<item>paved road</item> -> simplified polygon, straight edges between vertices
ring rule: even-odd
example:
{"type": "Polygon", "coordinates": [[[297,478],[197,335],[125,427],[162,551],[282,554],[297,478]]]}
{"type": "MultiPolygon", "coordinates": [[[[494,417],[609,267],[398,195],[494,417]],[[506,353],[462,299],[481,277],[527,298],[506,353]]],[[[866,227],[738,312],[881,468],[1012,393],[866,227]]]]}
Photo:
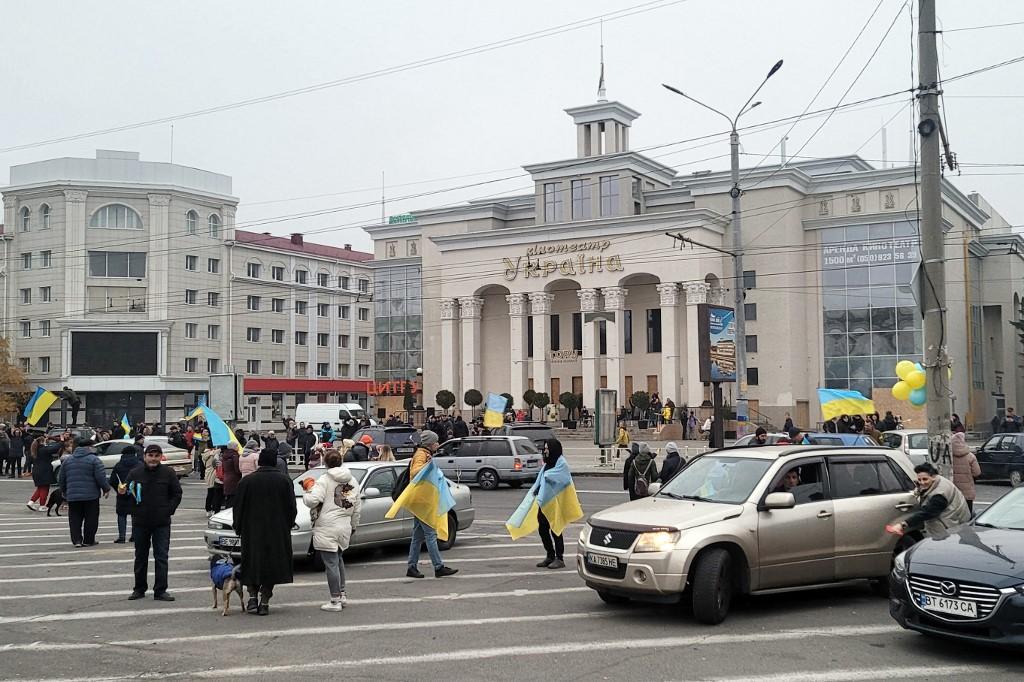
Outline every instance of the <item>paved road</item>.
{"type": "MultiPolygon", "coordinates": [[[[522,490],[473,491],[479,520],[445,557],[461,573],[453,578],[414,580],[404,578],[405,548],[347,556],[349,607],[338,615],[317,609],[327,595],[323,575],[300,566],[294,585],[279,587],[269,618],[233,613],[226,618],[210,609],[209,571],[200,535],[207,521],[201,507],[204,490],[199,481],[185,481],[186,498],[175,519],[171,557],[171,592],[179,598],[172,604],[126,600],[131,584],[131,546],[113,545],[115,522],[111,501],[104,502],[99,547],[75,549],[68,542],[66,521],[31,512],[22,504],[31,492],[28,481],[0,481],[0,679],[131,679],[146,676],[176,676],[186,678],[324,679],[329,676],[355,680],[639,679],[662,680],[851,680],[905,678],[1021,679],[1019,657],[935,641],[899,629],[888,617],[886,603],[861,587],[753,598],[740,605],[721,627],[694,624],[683,607],[644,606],[607,607],[570,570],[552,571],[533,567],[543,551],[534,537],[512,543],[501,524],[521,498],[522,490]]],[[[578,477],[577,484],[585,510],[592,512],[619,502],[625,497],[614,479],[578,477]]],[[[982,486],[982,500],[991,501],[1007,488],[982,486]]]]}

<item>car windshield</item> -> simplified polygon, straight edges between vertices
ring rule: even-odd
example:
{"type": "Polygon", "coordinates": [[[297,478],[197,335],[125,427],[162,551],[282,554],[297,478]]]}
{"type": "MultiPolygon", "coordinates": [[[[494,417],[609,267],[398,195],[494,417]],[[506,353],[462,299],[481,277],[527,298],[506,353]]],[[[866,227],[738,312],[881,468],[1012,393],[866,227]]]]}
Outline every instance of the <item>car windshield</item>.
{"type": "Polygon", "coordinates": [[[750,496],[754,488],[772,464],[772,460],[731,456],[703,456],[694,460],[660,490],[658,495],[679,499],[689,499],[728,504],[739,504],[745,502],[750,496]]]}
{"type": "Polygon", "coordinates": [[[991,527],[1016,530],[1024,530],[1024,488],[1016,488],[1007,493],[976,518],[975,525],[986,527],[991,527]]]}
{"type": "MultiPolygon", "coordinates": [[[[300,474],[293,479],[293,487],[296,496],[302,496],[305,491],[302,487],[302,482],[307,479],[317,479],[327,471],[326,467],[321,466],[309,470],[300,474]]],[[[358,468],[349,468],[349,470],[357,482],[361,482],[366,473],[366,469],[358,468]]]]}
{"type": "Polygon", "coordinates": [[[414,428],[389,430],[383,433],[385,444],[393,447],[398,446],[410,446],[412,443],[411,436],[417,432],[414,428]]]}

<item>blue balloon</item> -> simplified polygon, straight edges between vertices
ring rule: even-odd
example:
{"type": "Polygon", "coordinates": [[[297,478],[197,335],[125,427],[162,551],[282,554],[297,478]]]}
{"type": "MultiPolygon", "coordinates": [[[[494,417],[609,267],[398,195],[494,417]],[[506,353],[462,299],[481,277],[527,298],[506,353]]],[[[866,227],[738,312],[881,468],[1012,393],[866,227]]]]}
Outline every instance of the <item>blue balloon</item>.
{"type": "Polygon", "coordinates": [[[925,372],[926,371],[924,367],[922,366],[920,362],[915,362],[914,364],[916,369],[919,371],[925,372]]]}
{"type": "Polygon", "coordinates": [[[909,398],[910,403],[915,406],[921,406],[925,404],[927,400],[927,393],[926,388],[922,387],[911,391],[909,398]]]}

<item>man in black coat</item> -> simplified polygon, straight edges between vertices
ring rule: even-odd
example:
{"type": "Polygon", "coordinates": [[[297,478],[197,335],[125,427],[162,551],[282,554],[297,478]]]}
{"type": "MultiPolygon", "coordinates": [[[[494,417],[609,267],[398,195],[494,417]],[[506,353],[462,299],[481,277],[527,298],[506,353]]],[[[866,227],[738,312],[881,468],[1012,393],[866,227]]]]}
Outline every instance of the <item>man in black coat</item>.
{"type": "Polygon", "coordinates": [[[168,581],[168,558],[171,533],[171,519],[182,499],[182,490],[175,471],[160,462],[163,454],[159,445],[151,444],[145,448],[143,466],[134,468],[128,476],[127,494],[131,497],[132,533],[135,539],[135,559],[134,563],[135,583],[129,600],[141,599],[148,589],[147,580],[149,552],[151,544],[155,564],[154,599],[161,601],[174,601],[174,597],[167,593],[168,581]]]}
{"type": "Polygon", "coordinates": [[[259,468],[240,482],[234,497],[233,516],[233,528],[240,538],[242,550],[242,582],[250,591],[246,611],[260,615],[268,615],[274,586],[293,582],[293,559],[291,532],[297,513],[296,501],[292,481],[276,468],[277,454],[265,449],[258,458],[259,468]]]}
{"type": "Polygon", "coordinates": [[[460,415],[455,418],[453,423],[452,430],[454,438],[464,438],[469,436],[469,431],[468,426],[460,415]]]}
{"type": "Polygon", "coordinates": [[[308,425],[301,431],[297,437],[296,444],[296,448],[302,455],[305,468],[309,469],[309,462],[313,447],[318,443],[317,438],[312,425],[308,425]]]}

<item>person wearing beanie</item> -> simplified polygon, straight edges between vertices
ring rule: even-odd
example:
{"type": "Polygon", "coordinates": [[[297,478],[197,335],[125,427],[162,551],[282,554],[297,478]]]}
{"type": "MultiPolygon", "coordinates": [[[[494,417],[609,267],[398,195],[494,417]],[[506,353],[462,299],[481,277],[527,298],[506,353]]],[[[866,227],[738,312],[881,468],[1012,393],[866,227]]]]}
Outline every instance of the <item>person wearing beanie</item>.
{"type": "MultiPolygon", "coordinates": [[[[131,501],[127,494],[128,477],[135,468],[143,465],[143,461],[139,456],[138,452],[134,446],[126,446],[122,451],[120,459],[111,472],[108,482],[117,494],[115,501],[115,508],[117,519],[118,536],[114,543],[121,544],[126,543],[127,521],[128,517],[131,512],[131,501]]],[[[134,531],[131,537],[127,542],[134,542],[134,531]]]]}
{"type": "Polygon", "coordinates": [[[754,438],[749,445],[753,446],[760,446],[767,445],[767,430],[763,427],[758,427],[755,432],[754,438]]]}
{"type": "MultiPolygon", "coordinates": [[[[421,547],[425,543],[437,578],[453,575],[459,570],[445,566],[441,557],[437,542],[437,535],[435,529],[413,516],[413,530],[409,551],[407,577],[420,578],[425,577],[418,569],[418,563],[421,547]]],[[[409,482],[413,481],[423,468],[427,466],[432,459],[432,454],[439,448],[439,436],[432,430],[424,429],[419,433],[418,446],[409,464],[409,482]]]]}
{"type": "Polygon", "coordinates": [[[174,597],[167,593],[168,581],[168,558],[171,535],[171,518],[182,500],[182,488],[174,471],[162,463],[163,452],[159,445],[152,444],[146,447],[142,465],[134,468],[128,476],[126,491],[132,514],[132,533],[135,539],[134,587],[129,599],[134,600],[142,598],[148,589],[147,579],[149,554],[151,545],[155,566],[153,592],[153,599],[160,601],[174,601],[174,597]]]}
{"type": "Polygon", "coordinates": [[[291,532],[297,513],[296,501],[291,480],[280,472],[276,465],[278,459],[276,450],[264,449],[258,456],[258,469],[241,480],[235,493],[233,508],[233,528],[240,538],[242,549],[241,580],[250,593],[246,609],[250,614],[268,615],[274,586],[293,582],[293,560],[291,532]]]}
{"type": "Polygon", "coordinates": [[[669,442],[664,449],[666,454],[659,477],[662,484],[667,483],[682,467],[684,462],[680,456],[677,445],[673,442],[669,442]]]}

